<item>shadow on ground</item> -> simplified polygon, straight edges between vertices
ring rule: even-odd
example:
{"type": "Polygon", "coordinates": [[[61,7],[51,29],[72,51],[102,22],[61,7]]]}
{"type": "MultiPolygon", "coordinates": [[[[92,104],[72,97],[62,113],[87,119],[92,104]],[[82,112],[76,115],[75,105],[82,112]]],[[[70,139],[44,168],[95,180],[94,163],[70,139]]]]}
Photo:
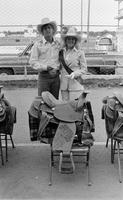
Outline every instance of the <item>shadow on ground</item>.
{"type": "Polygon", "coordinates": [[[53,170],[53,185],[48,187],[49,173],[49,166],[50,150],[49,145],[39,144],[40,145],[24,146],[16,146],[15,150],[9,147],[9,160],[4,166],[0,166],[0,199],[57,199],[55,200],[64,199],[99,199],[121,199],[122,195],[123,183],[118,183],[118,170],[117,159],[115,159],[115,163],[114,165],[110,163],[110,145],[107,150],[104,145],[94,145],[91,150],[91,163],[90,161],[92,186],[87,186],[87,173],[86,169],[85,164],[79,163],[75,163],[76,168],[75,173],[66,175],[67,174],[60,174],[58,171],[58,164],[56,161],[56,166],[53,170]]]}

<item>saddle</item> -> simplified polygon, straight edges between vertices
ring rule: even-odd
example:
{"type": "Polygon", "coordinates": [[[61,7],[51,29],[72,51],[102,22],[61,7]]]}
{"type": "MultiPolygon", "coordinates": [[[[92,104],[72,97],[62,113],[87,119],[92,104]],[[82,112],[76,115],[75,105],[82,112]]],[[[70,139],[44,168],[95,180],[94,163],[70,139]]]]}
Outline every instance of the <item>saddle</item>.
{"type": "Polygon", "coordinates": [[[4,94],[0,94],[0,132],[3,133],[10,135],[12,135],[13,131],[13,124],[16,123],[16,109],[15,107],[10,105],[9,101],[4,97],[4,94]]]}
{"type": "Polygon", "coordinates": [[[2,94],[0,94],[0,122],[3,122],[5,120],[6,116],[6,106],[4,100],[4,95],[2,94]]]}
{"type": "Polygon", "coordinates": [[[67,104],[61,104],[56,106],[53,112],[55,118],[56,118],[61,121],[68,122],[70,123],[78,121],[82,121],[82,115],[83,109],[82,112],[76,112],[69,103],[65,103],[67,104]]]}
{"type": "MultiPolygon", "coordinates": [[[[49,122],[56,123],[57,123],[58,126],[57,127],[54,138],[53,137],[53,142],[52,147],[53,145],[53,150],[60,150],[66,153],[70,152],[72,143],[73,143],[74,137],[76,133],[76,123],[79,122],[83,122],[83,115],[84,109],[86,106],[84,105],[82,109],[78,111],[76,111],[75,107],[70,103],[69,102],[67,103],[57,105],[53,108],[50,108],[48,105],[43,102],[41,97],[36,97],[31,106],[28,112],[33,116],[37,118],[40,117],[41,121],[40,119],[38,134],[38,138],[41,138],[43,132],[49,123],[49,122]],[[39,114],[40,112],[40,116],[39,114]]],[[[91,112],[91,116],[88,116],[92,119],[90,121],[91,123],[90,127],[94,121],[93,118],[90,102],[86,102],[87,105],[89,105],[89,108],[91,112]]]]}
{"type": "Polygon", "coordinates": [[[123,126],[123,96],[117,92],[116,91],[112,97],[110,97],[108,96],[103,99],[103,103],[104,103],[102,110],[102,119],[105,119],[106,123],[106,129],[108,134],[114,136],[123,137],[123,132],[122,134],[123,126]]]}

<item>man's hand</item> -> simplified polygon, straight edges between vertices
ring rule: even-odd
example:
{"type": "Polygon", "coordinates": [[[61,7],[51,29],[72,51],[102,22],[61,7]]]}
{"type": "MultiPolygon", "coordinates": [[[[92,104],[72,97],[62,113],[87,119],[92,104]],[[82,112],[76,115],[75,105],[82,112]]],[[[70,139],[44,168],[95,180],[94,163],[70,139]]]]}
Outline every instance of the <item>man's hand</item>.
{"type": "Polygon", "coordinates": [[[55,69],[54,68],[48,65],[47,68],[48,71],[55,69]]]}
{"type": "Polygon", "coordinates": [[[52,76],[55,77],[57,73],[57,70],[50,66],[47,66],[48,73],[52,76]]]}

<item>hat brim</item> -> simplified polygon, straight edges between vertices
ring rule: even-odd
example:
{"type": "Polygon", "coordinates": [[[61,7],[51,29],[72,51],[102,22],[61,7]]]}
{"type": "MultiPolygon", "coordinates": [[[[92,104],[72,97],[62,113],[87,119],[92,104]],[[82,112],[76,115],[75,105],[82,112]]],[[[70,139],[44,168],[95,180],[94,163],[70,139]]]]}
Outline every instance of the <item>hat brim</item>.
{"type": "Polygon", "coordinates": [[[55,21],[51,21],[51,22],[44,24],[39,24],[37,25],[37,29],[40,34],[43,34],[43,28],[44,26],[49,24],[53,27],[54,31],[54,35],[57,31],[57,26],[55,21]]]}
{"type": "Polygon", "coordinates": [[[77,42],[81,42],[81,36],[77,35],[73,35],[69,34],[71,35],[63,34],[62,33],[61,38],[65,43],[66,38],[67,38],[71,37],[76,38],[77,42]]]}

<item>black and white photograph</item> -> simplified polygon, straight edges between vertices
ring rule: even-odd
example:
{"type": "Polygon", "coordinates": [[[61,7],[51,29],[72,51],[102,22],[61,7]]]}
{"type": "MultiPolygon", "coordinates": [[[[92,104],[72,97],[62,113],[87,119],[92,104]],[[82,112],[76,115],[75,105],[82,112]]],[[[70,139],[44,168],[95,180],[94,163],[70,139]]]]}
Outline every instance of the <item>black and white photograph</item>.
{"type": "Polygon", "coordinates": [[[123,0],[10,0],[0,0],[0,200],[42,200],[119,200],[123,198],[123,85],[123,0]]]}

